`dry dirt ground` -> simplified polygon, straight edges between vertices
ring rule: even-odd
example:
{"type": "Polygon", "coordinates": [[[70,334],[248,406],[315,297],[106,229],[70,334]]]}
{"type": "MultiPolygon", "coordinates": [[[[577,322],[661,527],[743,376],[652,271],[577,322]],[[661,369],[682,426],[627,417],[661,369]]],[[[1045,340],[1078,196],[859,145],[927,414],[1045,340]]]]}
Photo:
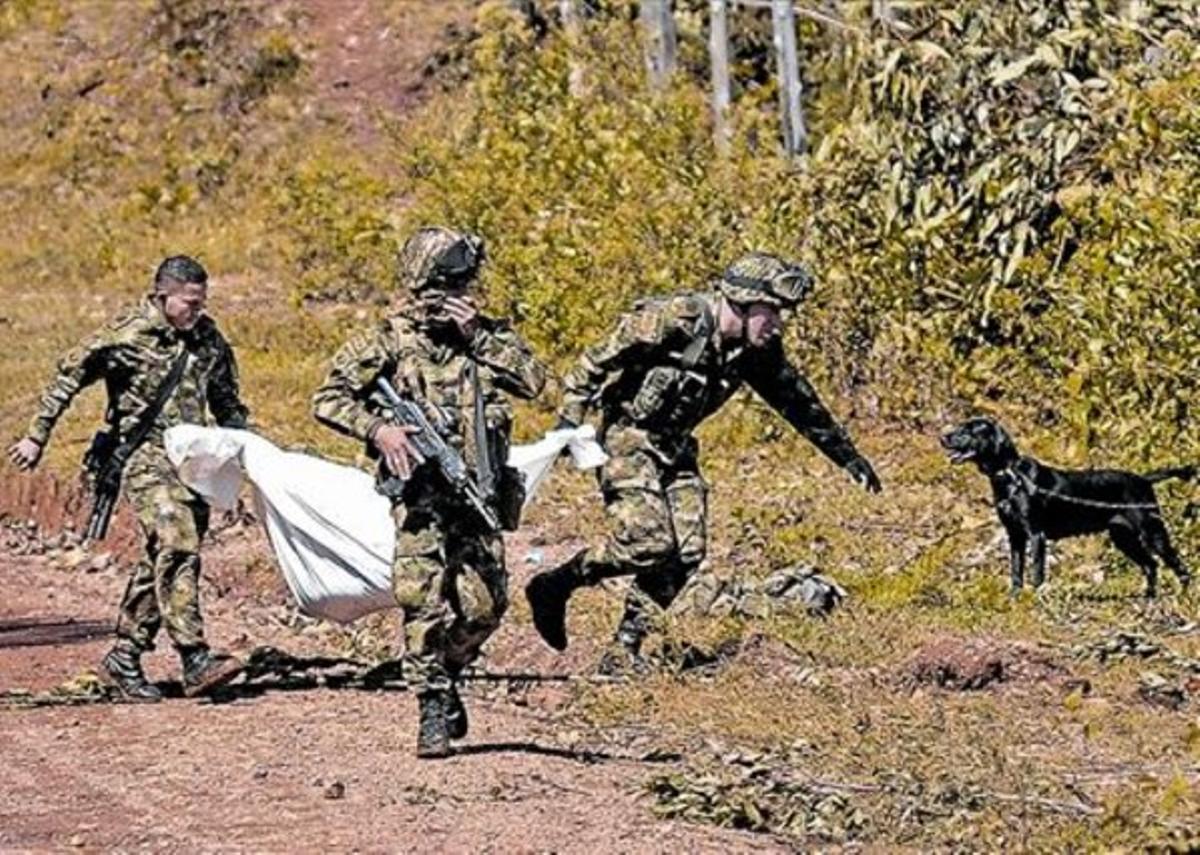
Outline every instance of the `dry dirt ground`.
{"type": "MultiPolygon", "coordinates": [[[[421,763],[414,758],[415,700],[400,687],[377,690],[319,687],[297,690],[279,683],[231,692],[219,701],[178,698],[178,664],[167,648],[149,658],[148,671],[174,697],[159,705],[128,705],[103,702],[31,706],[19,695],[86,683],[104,651],[126,575],[123,561],[78,563],[76,553],[28,554],[19,537],[0,553],[0,851],[150,849],[282,851],[747,851],[764,848],[763,838],[654,818],[642,789],[645,778],[671,764],[646,758],[654,739],[645,733],[596,732],[573,722],[561,683],[501,680],[475,682],[466,689],[473,729],[460,754],[445,762],[421,763]]],[[[430,3],[309,0],[298,5],[307,20],[305,52],[318,107],[365,140],[371,137],[376,112],[402,114],[424,95],[426,63],[470,22],[473,4],[464,0],[430,3]]],[[[212,642],[243,654],[266,643],[300,656],[378,653],[378,633],[330,628],[298,617],[269,563],[246,560],[265,546],[255,528],[224,536],[207,551],[203,599],[212,642]]],[[[537,640],[526,622],[509,621],[489,648],[488,670],[560,673],[590,661],[595,651],[582,645],[574,660],[555,659],[537,640]]],[[[57,493],[41,493],[35,507],[18,494],[34,482],[5,473],[5,502],[57,532],[62,521],[57,493]]],[[[130,547],[132,531],[124,519],[111,540],[120,550],[130,547]]],[[[368,623],[374,631],[389,624],[386,617],[368,623]]]]}
{"type": "MultiPolygon", "coordinates": [[[[473,730],[455,757],[438,763],[414,759],[415,703],[411,694],[395,687],[376,690],[318,687],[295,691],[281,684],[231,692],[219,701],[172,698],[158,705],[95,703],[29,706],[12,697],[13,689],[45,692],[93,669],[109,643],[105,634],[126,578],[119,561],[101,567],[72,561],[72,554],[22,555],[9,547],[0,556],[0,668],[0,743],[5,773],[0,780],[0,851],[143,849],[287,851],[748,851],[772,847],[769,839],[654,818],[642,789],[645,779],[675,762],[648,755],[653,735],[592,731],[573,723],[555,686],[506,681],[472,683],[467,690],[473,730]],[[58,625],[22,630],[29,623],[58,625]]],[[[354,640],[350,632],[297,619],[271,570],[250,578],[229,579],[229,567],[244,567],[246,550],[260,548],[257,532],[227,534],[210,550],[204,594],[210,638],[241,653],[266,643],[298,656],[345,653],[354,640]]],[[[543,649],[527,624],[508,621],[484,665],[491,672],[517,669],[561,674],[564,665],[543,649]]],[[[151,677],[176,696],[177,665],[165,641],[147,663],[151,677]]]]}

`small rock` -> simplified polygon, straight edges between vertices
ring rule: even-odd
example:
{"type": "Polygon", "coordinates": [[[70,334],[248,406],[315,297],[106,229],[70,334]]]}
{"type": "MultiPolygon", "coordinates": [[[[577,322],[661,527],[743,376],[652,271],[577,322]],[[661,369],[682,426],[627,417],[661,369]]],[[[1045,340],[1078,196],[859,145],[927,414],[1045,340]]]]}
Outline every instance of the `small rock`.
{"type": "Polygon", "coordinates": [[[74,834],[68,841],[68,845],[75,848],[79,848],[85,846],[85,838],[80,834],[74,834]]]}
{"type": "Polygon", "coordinates": [[[334,781],[324,789],[324,798],[331,800],[339,800],[343,798],[345,794],[345,785],[340,781],[334,781]]]}
{"type": "Polygon", "coordinates": [[[541,566],[544,562],[545,558],[543,550],[539,549],[532,549],[524,556],[524,563],[528,565],[537,566],[541,566]]]}
{"type": "Polygon", "coordinates": [[[110,568],[113,562],[113,557],[111,552],[102,552],[92,557],[85,567],[85,572],[90,573],[102,572],[110,568]]]}
{"type": "Polygon", "coordinates": [[[1187,696],[1183,688],[1166,679],[1155,672],[1147,671],[1140,674],[1138,694],[1145,702],[1171,710],[1180,710],[1187,702],[1187,696]]]}
{"type": "Polygon", "coordinates": [[[252,774],[255,780],[263,780],[267,778],[269,773],[267,768],[259,766],[255,768],[252,774]]]}

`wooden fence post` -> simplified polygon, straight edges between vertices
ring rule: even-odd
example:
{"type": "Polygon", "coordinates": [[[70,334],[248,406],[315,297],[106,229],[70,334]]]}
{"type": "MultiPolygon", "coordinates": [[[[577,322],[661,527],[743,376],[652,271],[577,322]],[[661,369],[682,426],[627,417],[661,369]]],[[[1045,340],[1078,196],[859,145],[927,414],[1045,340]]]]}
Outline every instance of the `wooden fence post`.
{"type": "Polygon", "coordinates": [[[585,89],[585,72],[579,55],[581,45],[582,27],[580,11],[577,7],[578,0],[559,0],[558,5],[569,54],[568,91],[572,97],[579,97],[585,89]]]}
{"type": "Polygon", "coordinates": [[[651,87],[661,90],[666,87],[675,69],[676,49],[676,32],[671,0],[641,0],[640,13],[646,32],[646,57],[651,87]]]}
{"type": "Polygon", "coordinates": [[[723,154],[729,150],[730,135],[728,121],[728,114],[731,101],[731,89],[728,58],[728,31],[727,0],[710,0],[710,37],[709,41],[712,91],[712,103],[714,127],[714,139],[717,150],[723,154]]]}
{"type": "Polygon", "coordinates": [[[772,0],[772,11],[774,30],[774,42],[778,63],[781,113],[785,151],[790,155],[802,154],[807,148],[807,131],[803,112],[802,87],[799,69],[795,12],[791,0],[772,0]]]}

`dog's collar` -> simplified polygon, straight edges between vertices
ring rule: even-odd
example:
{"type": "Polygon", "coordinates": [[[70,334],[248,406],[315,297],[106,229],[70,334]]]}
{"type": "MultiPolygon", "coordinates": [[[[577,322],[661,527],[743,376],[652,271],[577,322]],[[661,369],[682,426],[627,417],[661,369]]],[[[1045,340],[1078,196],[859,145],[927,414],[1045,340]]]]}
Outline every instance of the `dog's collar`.
{"type": "Polygon", "coordinates": [[[1035,493],[1039,491],[1039,487],[1032,477],[1018,468],[1022,459],[1018,458],[997,472],[997,476],[1005,476],[1010,480],[1023,486],[1031,492],[1035,493]]]}

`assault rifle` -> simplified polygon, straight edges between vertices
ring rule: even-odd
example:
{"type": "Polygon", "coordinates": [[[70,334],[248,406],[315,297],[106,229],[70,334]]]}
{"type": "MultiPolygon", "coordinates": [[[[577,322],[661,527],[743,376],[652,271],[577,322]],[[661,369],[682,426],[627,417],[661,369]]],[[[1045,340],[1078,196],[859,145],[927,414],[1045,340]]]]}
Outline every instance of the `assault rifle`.
{"type": "MultiPolygon", "coordinates": [[[[425,460],[433,462],[453,489],[460,495],[465,498],[489,531],[498,532],[501,528],[499,520],[472,478],[462,457],[448,445],[428,419],[420,405],[411,399],[402,398],[386,378],[379,378],[378,384],[392,412],[394,423],[416,428],[416,432],[409,435],[410,440],[417,451],[425,460]]],[[[380,489],[383,494],[398,499],[405,484],[405,480],[393,475],[383,481],[380,489]]]]}
{"type": "Polygon", "coordinates": [[[85,459],[85,466],[91,473],[93,481],[93,502],[85,533],[85,542],[89,543],[103,540],[106,536],[116,503],[119,497],[123,470],[129,454],[133,449],[128,447],[128,443],[115,448],[105,449],[106,441],[111,444],[111,434],[101,432],[93,441],[93,446],[85,459]]]}
{"type": "Polygon", "coordinates": [[[176,356],[169,372],[157,390],[152,402],[139,416],[137,422],[127,436],[121,437],[116,426],[96,433],[84,459],[84,467],[92,476],[94,500],[85,535],[85,542],[95,542],[105,538],[116,503],[119,497],[124,468],[133,454],[145,440],[168,399],[177,387],[190,360],[190,356],[186,347],[182,347],[176,356]]]}

